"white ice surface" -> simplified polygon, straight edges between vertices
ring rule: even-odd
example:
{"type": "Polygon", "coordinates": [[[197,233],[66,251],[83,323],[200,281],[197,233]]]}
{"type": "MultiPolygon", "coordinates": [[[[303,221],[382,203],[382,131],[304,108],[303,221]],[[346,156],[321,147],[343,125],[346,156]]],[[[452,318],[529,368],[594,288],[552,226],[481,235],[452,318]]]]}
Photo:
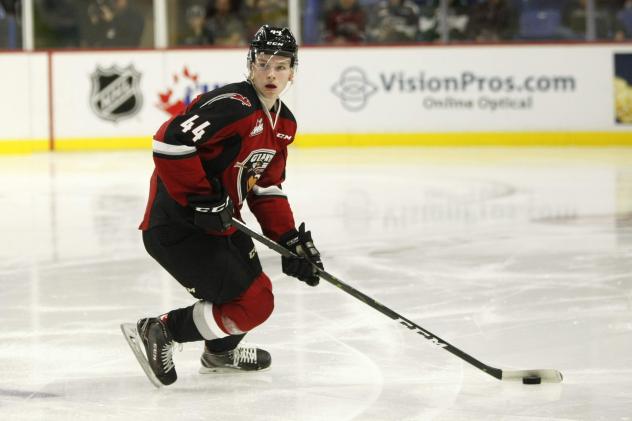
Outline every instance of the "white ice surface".
{"type": "Polygon", "coordinates": [[[155,390],[145,377],[120,333],[119,324],[192,304],[190,296],[143,251],[137,226],[143,214],[152,164],[150,152],[42,154],[0,157],[0,420],[387,420],[632,420],[632,150],[556,149],[356,149],[312,150],[292,149],[285,186],[298,221],[306,220],[329,272],[484,362],[505,369],[555,368],[564,372],[564,383],[535,386],[500,382],[439,348],[326,282],[314,289],[281,275],[278,256],[260,246],[261,261],[275,284],[276,308],[270,319],[246,338],[272,352],[272,370],[257,374],[198,375],[200,344],[188,344],[174,357],[180,380],[171,387],[155,390]]]}

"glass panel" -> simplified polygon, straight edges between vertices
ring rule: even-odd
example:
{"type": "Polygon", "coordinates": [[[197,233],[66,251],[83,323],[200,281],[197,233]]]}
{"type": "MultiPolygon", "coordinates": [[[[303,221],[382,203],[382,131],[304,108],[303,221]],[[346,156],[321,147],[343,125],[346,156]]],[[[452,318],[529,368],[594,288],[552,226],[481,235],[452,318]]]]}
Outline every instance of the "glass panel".
{"type": "Polygon", "coordinates": [[[220,46],[245,46],[262,24],[277,26],[288,26],[288,0],[177,0],[169,2],[170,29],[169,40],[170,45],[185,46],[215,45],[220,46]]]}
{"type": "Polygon", "coordinates": [[[0,50],[7,49],[22,49],[21,4],[21,0],[17,0],[15,1],[4,1],[0,2],[0,50]]]}
{"type": "Polygon", "coordinates": [[[130,48],[141,47],[148,48],[153,47],[153,0],[34,0],[34,18],[35,48],[76,48],[80,47],[93,48],[130,48]]]}

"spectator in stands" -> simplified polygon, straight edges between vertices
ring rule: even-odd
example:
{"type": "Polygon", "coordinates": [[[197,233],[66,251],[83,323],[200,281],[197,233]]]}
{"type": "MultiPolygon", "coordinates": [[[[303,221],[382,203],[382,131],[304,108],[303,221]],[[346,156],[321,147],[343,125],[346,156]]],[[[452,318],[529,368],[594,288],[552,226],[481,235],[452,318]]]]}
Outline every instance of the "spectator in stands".
{"type": "Polygon", "coordinates": [[[208,32],[211,36],[215,45],[224,46],[238,46],[245,45],[245,26],[241,17],[236,10],[235,4],[229,0],[214,0],[213,6],[209,12],[209,16],[205,25],[208,32]]]}
{"type": "Polygon", "coordinates": [[[519,22],[518,38],[526,40],[545,40],[566,39],[570,37],[568,28],[562,25],[563,8],[569,1],[562,2],[558,0],[539,0],[537,1],[525,1],[519,2],[519,14],[518,18],[519,22]]]}
{"type": "Polygon", "coordinates": [[[439,0],[417,0],[416,2],[419,8],[419,21],[418,40],[427,42],[431,41],[435,41],[440,38],[439,27],[439,0]]]}
{"type": "Polygon", "coordinates": [[[383,0],[377,4],[369,18],[369,28],[368,32],[370,41],[382,43],[401,43],[415,41],[417,36],[419,16],[419,8],[411,0],[383,0]]]}
{"type": "MultiPolygon", "coordinates": [[[[440,38],[441,34],[441,20],[440,15],[441,9],[439,0],[417,0],[421,7],[419,23],[419,40],[424,41],[434,41],[440,38]]],[[[467,28],[469,20],[468,10],[469,0],[452,0],[449,2],[446,20],[449,40],[463,40],[467,39],[467,28]]]]}
{"type": "Polygon", "coordinates": [[[288,9],[287,0],[246,0],[243,9],[246,19],[246,38],[251,39],[260,27],[265,24],[278,27],[288,27],[288,9]]]}
{"type": "Polygon", "coordinates": [[[21,8],[21,0],[0,0],[0,49],[16,49],[22,47],[21,8]]]}
{"type": "Polygon", "coordinates": [[[338,0],[334,7],[328,10],[325,15],[325,28],[324,41],[333,44],[339,44],[360,43],[366,41],[366,15],[364,10],[357,4],[357,0],[338,0]]]}
{"type": "Polygon", "coordinates": [[[9,15],[3,6],[0,0],[0,49],[4,49],[8,48],[9,44],[9,24],[8,26],[9,19],[9,15]]]}
{"type": "Polygon", "coordinates": [[[467,29],[469,21],[469,16],[468,12],[469,4],[469,0],[451,0],[449,4],[447,20],[447,24],[449,33],[449,40],[467,40],[467,29]]]}
{"type": "Polygon", "coordinates": [[[134,7],[129,4],[128,0],[93,0],[87,5],[85,26],[82,37],[86,46],[93,47],[138,47],[142,36],[144,25],[144,19],[141,13],[134,7]]]}
{"type": "Polygon", "coordinates": [[[186,28],[181,36],[180,45],[187,45],[191,46],[198,45],[208,45],[213,43],[213,35],[207,30],[206,23],[206,11],[200,4],[193,4],[186,9],[185,17],[186,21],[186,28]]]}
{"type": "Polygon", "coordinates": [[[616,12],[615,33],[614,36],[615,40],[622,41],[628,39],[632,39],[632,0],[626,0],[621,8],[621,9],[616,12]]]}
{"type": "Polygon", "coordinates": [[[0,50],[5,49],[13,49],[17,47],[16,39],[17,35],[16,21],[14,13],[6,6],[4,5],[2,0],[0,0],[0,50]]]}
{"type": "Polygon", "coordinates": [[[503,40],[507,40],[513,37],[512,23],[514,19],[514,14],[510,8],[506,0],[488,0],[475,4],[471,10],[467,31],[469,39],[481,42],[497,42],[503,40]]]}

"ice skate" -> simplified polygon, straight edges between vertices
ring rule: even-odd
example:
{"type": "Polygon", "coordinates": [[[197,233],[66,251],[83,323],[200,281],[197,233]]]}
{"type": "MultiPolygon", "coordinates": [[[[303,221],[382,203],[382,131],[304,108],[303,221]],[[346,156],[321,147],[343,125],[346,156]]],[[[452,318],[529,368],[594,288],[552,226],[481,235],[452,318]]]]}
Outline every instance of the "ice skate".
{"type": "Polygon", "coordinates": [[[233,350],[222,353],[212,353],[208,351],[206,347],[201,357],[202,368],[198,371],[203,374],[212,373],[226,373],[240,371],[260,371],[268,369],[271,364],[271,355],[266,351],[253,346],[242,344],[233,350]]]}
{"type": "Polygon", "coordinates": [[[177,379],[177,375],[172,357],[173,349],[176,343],[172,339],[171,335],[162,321],[157,318],[146,318],[138,321],[135,327],[132,323],[121,324],[121,328],[127,341],[148,378],[157,387],[173,384],[177,379]]]}

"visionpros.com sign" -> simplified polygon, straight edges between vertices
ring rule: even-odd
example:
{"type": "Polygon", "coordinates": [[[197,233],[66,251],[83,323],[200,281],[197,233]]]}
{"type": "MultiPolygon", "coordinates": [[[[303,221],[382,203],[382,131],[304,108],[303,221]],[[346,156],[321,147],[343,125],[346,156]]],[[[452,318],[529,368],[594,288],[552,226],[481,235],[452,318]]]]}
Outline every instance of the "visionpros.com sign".
{"type": "Polygon", "coordinates": [[[299,122],[302,132],[322,133],[324,121],[333,126],[327,131],[353,133],[388,132],[404,133],[450,131],[532,131],[605,130],[614,126],[612,99],[612,51],[595,46],[423,47],[373,47],[349,49],[322,49],[304,50],[297,80],[299,122]]]}
{"type": "Polygon", "coordinates": [[[574,92],[577,84],[575,77],[568,75],[530,75],[521,77],[494,74],[490,75],[478,74],[473,71],[463,71],[456,75],[431,75],[422,70],[415,74],[410,74],[404,71],[380,72],[377,76],[376,83],[372,82],[364,69],[354,66],[343,70],[340,77],[332,87],[332,92],[339,97],[344,108],[350,111],[359,111],[366,106],[370,97],[379,90],[385,93],[448,95],[444,97],[428,96],[423,97],[422,106],[428,109],[439,107],[457,107],[470,109],[479,108],[493,111],[504,108],[530,108],[533,104],[533,96],[495,98],[488,95],[509,94],[534,94],[550,92],[574,92]],[[459,99],[456,95],[465,93],[479,93],[478,99],[466,98],[459,99]]]}

